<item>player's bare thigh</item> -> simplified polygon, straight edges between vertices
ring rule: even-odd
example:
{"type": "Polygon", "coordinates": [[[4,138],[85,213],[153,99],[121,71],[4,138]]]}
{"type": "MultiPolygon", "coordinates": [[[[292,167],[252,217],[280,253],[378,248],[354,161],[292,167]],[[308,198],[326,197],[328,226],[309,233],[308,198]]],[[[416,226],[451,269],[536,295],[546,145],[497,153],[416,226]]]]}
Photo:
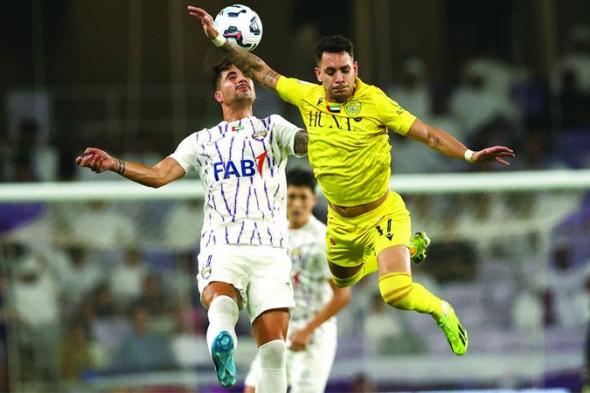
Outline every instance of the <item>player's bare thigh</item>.
{"type": "MultiPolygon", "coordinates": [[[[404,245],[396,245],[383,250],[377,255],[379,276],[394,272],[399,273],[411,273],[410,254],[408,248],[404,245]]],[[[362,267],[362,265],[350,267],[341,266],[328,261],[330,270],[333,276],[341,279],[345,279],[354,276],[362,267]]]]}
{"type": "Polygon", "coordinates": [[[275,340],[285,340],[286,337],[289,319],[289,310],[286,308],[280,308],[278,309],[273,309],[265,311],[258,316],[252,323],[253,333],[258,347],[268,342],[275,340]]]}
{"type": "Polygon", "coordinates": [[[203,304],[207,309],[215,297],[224,295],[230,297],[235,301],[239,308],[241,308],[242,302],[241,296],[239,291],[231,284],[224,282],[218,281],[214,281],[209,283],[203,291],[201,298],[203,304]]]}
{"type": "Polygon", "coordinates": [[[411,273],[410,254],[409,250],[405,245],[399,244],[383,249],[377,256],[379,277],[389,273],[411,273]]]}

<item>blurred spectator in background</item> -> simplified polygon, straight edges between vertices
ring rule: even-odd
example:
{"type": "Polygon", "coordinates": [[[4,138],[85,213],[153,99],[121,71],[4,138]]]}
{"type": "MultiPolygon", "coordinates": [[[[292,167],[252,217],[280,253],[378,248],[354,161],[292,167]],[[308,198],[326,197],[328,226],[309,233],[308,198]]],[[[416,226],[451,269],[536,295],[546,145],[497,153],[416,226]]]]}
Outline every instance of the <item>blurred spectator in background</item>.
{"type": "Polygon", "coordinates": [[[16,334],[18,353],[15,369],[21,380],[31,384],[28,389],[39,389],[47,391],[58,391],[57,386],[59,379],[59,368],[58,345],[60,334],[60,319],[58,297],[58,287],[48,271],[46,261],[23,246],[8,262],[13,269],[14,275],[14,280],[11,284],[10,293],[12,311],[14,319],[13,327],[16,334]]]}
{"type": "Polygon", "coordinates": [[[93,357],[97,368],[101,369],[105,369],[109,368],[124,337],[128,335],[131,329],[130,324],[126,317],[121,312],[123,307],[116,304],[113,297],[108,284],[104,283],[98,286],[90,297],[83,302],[79,310],[78,320],[88,328],[93,345],[93,357]]]}
{"type": "Polygon", "coordinates": [[[547,283],[548,289],[554,298],[557,321],[561,326],[584,326],[588,321],[588,311],[585,303],[583,299],[586,295],[585,286],[588,268],[586,264],[576,266],[574,263],[571,244],[566,240],[562,240],[557,242],[553,249],[549,266],[547,283]]]}
{"type": "Polygon", "coordinates": [[[123,306],[127,306],[139,298],[141,294],[143,282],[148,273],[148,269],[142,258],[142,252],[136,248],[131,248],[125,251],[123,261],[114,268],[110,276],[110,289],[117,303],[123,306]]]}
{"type": "Polygon", "coordinates": [[[149,131],[141,130],[139,132],[127,135],[129,142],[125,146],[125,152],[126,158],[132,161],[142,162],[150,165],[154,165],[160,161],[162,156],[154,147],[154,136],[149,131]]]}
{"type": "MultiPolygon", "coordinates": [[[[590,128],[590,112],[588,109],[590,106],[590,89],[584,90],[580,81],[580,76],[572,68],[565,68],[561,70],[561,88],[557,97],[557,103],[561,112],[561,126],[565,129],[572,129],[584,127],[590,128]]],[[[590,67],[590,63],[587,65],[590,67]]]]}
{"type": "Polygon", "coordinates": [[[86,330],[82,323],[75,322],[70,324],[61,342],[60,355],[60,363],[61,375],[64,380],[68,382],[74,382],[80,379],[85,371],[89,371],[93,369],[95,365],[92,355],[91,343],[86,330]]]}
{"type": "Polygon", "coordinates": [[[530,334],[543,331],[544,321],[543,290],[542,288],[538,288],[531,284],[524,286],[520,292],[517,295],[511,310],[513,327],[518,331],[530,334]]]}
{"type": "Polygon", "coordinates": [[[570,71],[579,85],[579,88],[586,93],[590,93],[590,27],[585,25],[576,25],[569,31],[565,45],[565,53],[560,57],[559,61],[554,67],[552,74],[553,87],[554,91],[559,91],[563,89],[563,74],[565,70],[570,71]]]}
{"type": "Polygon", "coordinates": [[[185,251],[194,250],[200,241],[203,218],[203,201],[199,199],[193,199],[188,201],[181,201],[175,202],[165,218],[164,228],[163,232],[164,238],[164,245],[175,251],[185,251]]]}
{"type": "Polygon", "coordinates": [[[65,212],[64,218],[68,227],[70,240],[74,243],[92,250],[99,250],[110,251],[133,245],[137,239],[137,229],[132,220],[126,215],[116,211],[114,208],[103,201],[94,201],[88,203],[84,206],[76,206],[80,208],[70,208],[69,212],[65,212]]]}
{"type": "Polygon", "coordinates": [[[395,146],[390,150],[391,158],[391,169],[393,174],[437,173],[450,171],[453,166],[454,162],[440,154],[433,154],[431,150],[425,146],[414,141],[410,138],[402,137],[391,132],[390,142],[395,146]]]}
{"type": "MultiPolygon", "coordinates": [[[[450,107],[452,113],[456,118],[466,134],[466,141],[470,143],[470,137],[477,132],[480,128],[493,119],[499,117],[510,119],[514,119],[514,112],[506,90],[495,85],[494,78],[490,73],[496,67],[491,67],[483,62],[473,61],[466,64],[463,70],[462,81],[452,96],[450,107]]],[[[501,75],[498,79],[503,79],[501,75]]]]}
{"type": "Polygon", "coordinates": [[[10,149],[8,166],[8,181],[15,181],[30,182],[35,181],[55,181],[57,177],[58,156],[55,150],[51,146],[42,142],[38,122],[34,119],[25,119],[19,124],[16,137],[13,147],[10,149]]]}
{"type": "Polygon", "coordinates": [[[63,303],[67,314],[76,309],[82,300],[92,292],[104,278],[103,269],[99,268],[94,262],[89,261],[86,250],[80,247],[71,247],[66,249],[62,259],[58,263],[57,267],[60,284],[63,303]]]}
{"type": "Polygon", "coordinates": [[[179,300],[177,303],[181,303],[189,305],[199,305],[200,301],[197,287],[197,283],[195,279],[197,272],[195,251],[192,250],[179,253],[176,256],[176,261],[174,269],[164,274],[164,285],[165,289],[170,295],[179,300]]]}
{"type": "Polygon", "coordinates": [[[366,316],[364,320],[364,340],[369,352],[373,355],[385,355],[395,353],[395,344],[404,334],[403,328],[400,323],[395,320],[393,315],[390,311],[388,306],[383,301],[379,293],[374,293],[371,298],[372,300],[370,308],[370,312],[366,316]]]}
{"type": "Polygon", "coordinates": [[[400,76],[400,80],[387,90],[388,97],[395,97],[395,100],[405,109],[409,111],[425,121],[430,122],[432,116],[430,87],[428,83],[426,72],[426,67],[422,59],[414,57],[408,57],[402,63],[402,71],[400,76]]]}
{"type": "Polygon", "coordinates": [[[174,321],[172,315],[171,304],[169,299],[162,290],[160,276],[154,273],[149,273],[145,275],[141,284],[141,292],[137,303],[146,309],[150,314],[150,331],[168,335],[172,333],[174,329],[174,321]]]}
{"type": "Polygon", "coordinates": [[[171,349],[175,364],[183,368],[194,367],[200,364],[208,364],[208,359],[203,359],[202,354],[208,351],[206,340],[204,338],[204,330],[199,331],[200,335],[196,335],[195,322],[191,314],[186,312],[187,308],[180,306],[175,314],[175,331],[171,340],[171,349]]]}
{"type": "Polygon", "coordinates": [[[132,322],[132,330],[130,334],[123,339],[119,348],[113,365],[121,370],[132,371],[142,371],[162,369],[172,366],[174,362],[171,351],[170,340],[165,336],[154,332],[150,332],[150,313],[146,308],[140,305],[137,305],[132,308],[131,314],[132,322]]]}

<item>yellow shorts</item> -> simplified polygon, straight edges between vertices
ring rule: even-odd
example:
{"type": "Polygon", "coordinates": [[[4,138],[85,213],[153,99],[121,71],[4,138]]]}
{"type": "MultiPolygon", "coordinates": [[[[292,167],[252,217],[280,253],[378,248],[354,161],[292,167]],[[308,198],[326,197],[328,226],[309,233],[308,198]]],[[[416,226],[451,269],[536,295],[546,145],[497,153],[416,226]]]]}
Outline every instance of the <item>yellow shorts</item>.
{"type": "Polygon", "coordinates": [[[384,202],[378,208],[353,218],[346,218],[341,216],[332,209],[328,209],[328,216],[326,242],[327,258],[330,263],[345,267],[354,267],[369,262],[373,265],[371,271],[376,270],[376,255],[386,248],[401,244],[410,247],[411,229],[411,222],[410,215],[400,195],[391,191],[384,202]]]}

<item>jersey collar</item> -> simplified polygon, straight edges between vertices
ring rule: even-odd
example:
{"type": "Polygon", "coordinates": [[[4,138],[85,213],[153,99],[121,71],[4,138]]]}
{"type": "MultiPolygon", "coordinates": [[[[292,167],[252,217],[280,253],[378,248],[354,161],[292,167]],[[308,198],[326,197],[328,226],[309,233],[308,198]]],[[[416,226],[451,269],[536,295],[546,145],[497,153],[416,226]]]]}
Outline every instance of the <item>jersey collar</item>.
{"type": "Polygon", "coordinates": [[[352,96],[345,102],[343,103],[329,102],[325,96],[325,90],[322,89],[323,99],[326,105],[327,111],[331,113],[340,113],[345,105],[349,102],[355,100],[359,93],[366,85],[358,76],[355,80],[355,89],[352,96]]]}

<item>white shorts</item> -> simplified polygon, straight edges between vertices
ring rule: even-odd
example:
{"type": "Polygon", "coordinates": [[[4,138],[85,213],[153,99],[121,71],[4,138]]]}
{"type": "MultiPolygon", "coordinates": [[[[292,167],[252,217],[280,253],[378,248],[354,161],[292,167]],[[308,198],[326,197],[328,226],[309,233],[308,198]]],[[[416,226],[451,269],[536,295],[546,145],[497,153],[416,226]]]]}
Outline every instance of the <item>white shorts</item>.
{"type": "MultiPolygon", "coordinates": [[[[287,352],[287,364],[286,362],[288,384],[290,387],[289,393],[324,393],[335,357],[337,342],[337,329],[335,324],[326,324],[315,331],[311,342],[307,345],[305,350],[297,352],[289,350],[287,352]]],[[[245,385],[255,387],[257,379],[260,373],[260,365],[257,356],[252,363],[245,380],[245,385]]],[[[290,324],[289,331],[289,337],[293,328],[290,324]]]]}
{"type": "Polygon", "coordinates": [[[198,257],[198,271],[197,278],[199,291],[201,295],[209,283],[215,281],[229,283],[239,290],[242,298],[243,304],[252,323],[263,311],[280,308],[294,308],[293,290],[290,275],[292,265],[286,249],[276,247],[241,245],[219,245],[201,250],[198,257]]]}

